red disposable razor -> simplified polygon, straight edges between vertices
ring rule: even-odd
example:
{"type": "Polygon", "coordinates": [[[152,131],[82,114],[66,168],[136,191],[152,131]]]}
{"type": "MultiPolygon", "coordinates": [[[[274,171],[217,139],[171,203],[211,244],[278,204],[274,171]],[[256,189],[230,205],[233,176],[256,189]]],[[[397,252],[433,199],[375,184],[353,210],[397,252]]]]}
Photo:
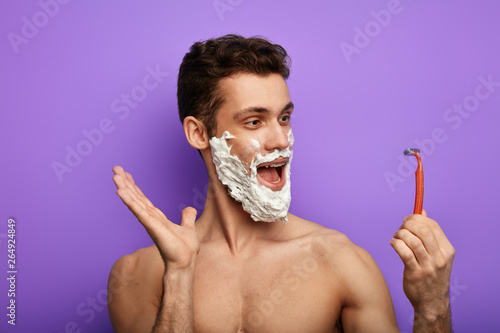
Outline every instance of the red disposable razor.
{"type": "Polygon", "coordinates": [[[418,164],[417,168],[415,172],[416,184],[416,188],[415,201],[414,210],[413,214],[422,214],[423,198],[424,185],[423,176],[423,168],[421,159],[419,154],[420,150],[416,148],[407,148],[404,152],[405,155],[408,156],[414,155],[416,157],[418,164]]]}

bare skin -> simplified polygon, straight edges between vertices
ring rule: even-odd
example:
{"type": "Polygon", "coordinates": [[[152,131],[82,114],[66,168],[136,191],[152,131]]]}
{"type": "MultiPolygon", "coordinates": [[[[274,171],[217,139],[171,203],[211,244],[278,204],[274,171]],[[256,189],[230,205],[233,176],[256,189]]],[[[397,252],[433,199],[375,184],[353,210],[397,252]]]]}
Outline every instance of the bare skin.
{"type": "MultiPolygon", "coordinates": [[[[115,286],[121,275],[127,275],[120,281],[124,286],[115,292],[110,288],[109,314],[116,332],[387,332],[399,332],[389,291],[377,265],[366,251],[355,245],[343,234],[289,214],[289,224],[254,222],[237,202],[232,199],[218,179],[212,162],[208,132],[196,118],[188,117],[183,124],[188,142],[203,154],[209,177],[209,188],[204,211],[197,221],[195,209],[189,207],[183,211],[180,225],[174,224],[148,200],[134,182],[132,176],[120,167],[115,167],[113,179],[118,189],[117,194],[145,227],[155,244],[119,259],[113,267],[108,285],[115,286]]],[[[390,242],[404,262],[404,291],[415,309],[415,332],[450,332],[448,289],[454,250],[437,223],[424,215],[409,215],[390,242]]],[[[222,87],[226,99],[217,116],[217,138],[226,130],[235,136],[232,153],[244,161],[250,161],[246,142],[251,139],[259,140],[262,154],[288,147],[287,134],[291,127],[289,117],[293,110],[285,81],[278,75],[260,76],[244,74],[222,80],[222,87]],[[240,112],[257,106],[260,111],[240,112]]]]}

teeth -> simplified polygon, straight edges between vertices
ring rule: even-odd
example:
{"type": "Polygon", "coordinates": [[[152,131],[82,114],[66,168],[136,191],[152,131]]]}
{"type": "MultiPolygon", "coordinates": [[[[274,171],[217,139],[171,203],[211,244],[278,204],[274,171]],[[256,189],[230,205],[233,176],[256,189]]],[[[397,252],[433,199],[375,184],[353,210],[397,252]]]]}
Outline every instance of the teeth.
{"type": "Polygon", "coordinates": [[[283,162],[279,164],[272,164],[264,166],[267,168],[272,167],[280,167],[286,164],[286,162],[283,162]]]}
{"type": "Polygon", "coordinates": [[[277,181],[273,182],[270,182],[276,184],[280,182],[281,178],[280,176],[279,179],[277,181]]]}

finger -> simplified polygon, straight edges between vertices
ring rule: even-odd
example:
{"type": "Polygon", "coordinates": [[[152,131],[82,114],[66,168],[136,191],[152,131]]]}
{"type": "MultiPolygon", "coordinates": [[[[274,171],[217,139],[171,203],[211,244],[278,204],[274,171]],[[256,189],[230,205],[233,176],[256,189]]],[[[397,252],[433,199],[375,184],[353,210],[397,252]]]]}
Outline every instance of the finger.
{"type": "Polygon", "coordinates": [[[421,215],[425,217],[427,217],[427,214],[425,210],[423,208],[422,211],[421,215]]]}
{"type": "Polygon", "coordinates": [[[120,177],[123,179],[123,183],[125,184],[129,187],[133,188],[133,185],[135,185],[135,181],[133,179],[132,175],[129,173],[124,171],[124,169],[120,166],[115,166],[114,168],[113,166],[113,171],[115,174],[115,175],[120,177]]]}
{"type": "Polygon", "coordinates": [[[149,207],[155,207],[149,199],[142,191],[137,185],[134,185],[134,189],[138,197],[141,197],[144,201],[149,207]]]}
{"type": "Polygon", "coordinates": [[[116,174],[113,176],[113,180],[115,184],[118,188],[124,188],[131,187],[131,183],[129,178],[127,177],[127,173],[123,171],[122,167],[116,166],[113,168],[113,172],[116,174]]]}
{"type": "Polygon", "coordinates": [[[123,178],[123,184],[128,188],[135,200],[136,200],[141,203],[142,206],[147,207],[153,208],[154,206],[151,202],[144,194],[140,189],[135,183],[131,174],[127,172],[123,172],[123,173],[119,175],[119,176],[123,178]]]}
{"type": "Polygon", "coordinates": [[[149,233],[153,229],[159,228],[162,226],[169,228],[171,223],[161,211],[156,208],[152,209],[147,208],[134,198],[132,193],[125,189],[118,189],[117,193],[124,203],[134,215],[146,228],[149,233]]]}
{"type": "Polygon", "coordinates": [[[392,238],[390,242],[390,244],[394,249],[401,259],[406,267],[407,267],[411,270],[415,270],[418,268],[418,264],[416,259],[413,253],[410,248],[406,245],[404,241],[400,240],[401,239],[392,238]]]}
{"type": "Polygon", "coordinates": [[[416,260],[419,265],[425,266],[430,265],[430,256],[421,240],[415,235],[406,229],[401,229],[395,232],[393,237],[400,240],[404,242],[404,243],[413,254],[413,256],[416,260]]]}
{"type": "Polygon", "coordinates": [[[135,201],[144,209],[147,210],[150,208],[151,208],[148,204],[145,199],[146,198],[142,196],[132,187],[128,187],[127,190],[129,194],[133,199],[135,201]]]}
{"type": "MultiPolygon", "coordinates": [[[[412,215],[407,215],[407,216],[403,218],[403,223],[404,223],[412,219],[416,219],[417,220],[422,218],[424,217],[420,214],[410,214],[412,215]]],[[[403,227],[402,225],[401,228],[403,227]]]]}
{"type": "Polygon", "coordinates": [[[124,171],[122,167],[117,165],[116,167],[115,165],[112,169],[112,170],[116,176],[117,173],[118,174],[123,174],[124,172],[124,171]]]}
{"type": "Polygon", "coordinates": [[[440,250],[449,255],[454,254],[454,249],[453,247],[440,226],[436,221],[427,217],[418,214],[416,215],[411,215],[407,216],[404,220],[403,226],[408,221],[416,221],[425,225],[431,230],[433,234],[438,246],[440,250]]]}
{"type": "MultiPolygon", "coordinates": [[[[125,172],[121,166],[116,166],[112,169],[116,176],[117,175],[123,178],[123,182],[121,182],[122,186],[126,186],[130,188],[136,195],[136,197],[140,198],[141,196],[144,200],[146,205],[150,207],[154,207],[154,206],[151,202],[144,194],[140,188],[136,185],[134,180],[131,174],[127,172],[125,172]]],[[[115,183],[116,185],[116,180],[115,183]]]]}
{"type": "Polygon", "coordinates": [[[112,179],[118,189],[120,188],[125,189],[128,187],[122,175],[118,174],[115,174],[112,179]]]}
{"type": "Polygon", "coordinates": [[[424,246],[426,251],[432,256],[436,256],[441,255],[441,249],[436,238],[436,236],[430,225],[430,219],[426,218],[427,220],[408,219],[403,225],[403,229],[399,230],[407,230],[418,238],[424,246]]]}
{"type": "Polygon", "coordinates": [[[132,192],[133,196],[139,201],[146,207],[150,207],[151,208],[155,207],[151,202],[144,194],[140,188],[134,183],[131,183],[130,180],[127,180],[127,185],[128,189],[132,192]]]}
{"type": "Polygon", "coordinates": [[[126,179],[130,182],[135,185],[135,182],[132,176],[129,172],[124,172],[126,179]]]}
{"type": "Polygon", "coordinates": [[[123,202],[136,217],[139,218],[139,216],[144,216],[143,211],[145,211],[144,207],[138,203],[135,199],[127,189],[125,189],[121,188],[117,190],[117,194],[123,202]]]}
{"type": "Polygon", "coordinates": [[[132,175],[128,172],[124,171],[124,169],[120,166],[116,166],[112,168],[115,175],[119,175],[123,177],[126,182],[131,182],[129,183],[135,184],[135,182],[133,179],[132,175]]]}
{"type": "Polygon", "coordinates": [[[451,244],[441,227],[436,221],[430,219],[429,223],[430,227],[434,234],[438,244],[441,249],[447,253],[454,252],[453,246],[451,244]]]}
{"type": "Polygon", "coordinates": [[[135,188],[136,187],[137,187],[133,178],[131,174],[127,172],[124,172],[122,176],[123,176],[125,182],[129,188],[135,192],[137,192],[135,188]]]}
{"type": "Polygon", "coordinates": [[[181,226],[184,227],[195,227],[195,222],[197,214],[197,210],[192,207],[187,207],[183,209],[181,216],[181,226]]]}
{"type": "MultiPolygon", "coordinates": [[[[131,174],[127,172],[120,166],[115,166],[113,169],[114,174],[113,179],[118,189],[116,193],[133,214],[143,225],[154,240],[157,236],[155,231],[164,230],[163,227],[170,229],[174,224],[157,208],[153,204],[144,194],[141,189],[137,186],[131,174]]],[[[194,219],[196,216],[196,210],[194,210],[194,219]]]]}
{"type": "Polygon", "coordinates": [[[132,185],[124,179],[122,175],[119,174],[112,177],[118,189],[116,193],[117,193],[123,201],[124,194],[127,193],[128,203],[127,207],[130,209],[129,205],[134,201],[141,205],[142,209],[146,209],[146,207],[154,207],[151,203],[147,203],[144,196],[141,197],[133,187],[136,185],[132,185]]]}

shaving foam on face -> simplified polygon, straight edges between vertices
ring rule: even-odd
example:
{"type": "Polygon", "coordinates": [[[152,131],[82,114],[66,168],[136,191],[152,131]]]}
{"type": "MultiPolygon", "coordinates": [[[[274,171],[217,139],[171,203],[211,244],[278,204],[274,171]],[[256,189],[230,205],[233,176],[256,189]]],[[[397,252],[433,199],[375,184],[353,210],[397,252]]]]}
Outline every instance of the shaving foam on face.
{"type": "Polygon", "coordinates": [[[291,129],[288,134],[289,145],[286,149],[280,150],[276,150],[263,156],[260,153],[260,145],[258,141],[253,139],[251,141],[251,148],[256,153],[249,167],[250,176],[247,169],[241,160],[236,156],[230,154],[231,146],[226,142],[230,139],[236,139],[226,130],[219,139],[215,137],[210,139],[210,144],[212,151],[213,160],[219,180],[228,187],[228,191],[229,195],[242,204],[243,209],[250,214],[253,221],[272,222],[279,221],[288,222],[287,215],[291,200],[290,167],[293,153],[291,149],[294,139],[291,129]],[[273,161],[280,157],[290,158],[281,177],[286,177],[286,182],[282,189],[278,191],[274,191],[259,183],[257,179],[257,166],[263,163],[268,163],[273,161]]]}

